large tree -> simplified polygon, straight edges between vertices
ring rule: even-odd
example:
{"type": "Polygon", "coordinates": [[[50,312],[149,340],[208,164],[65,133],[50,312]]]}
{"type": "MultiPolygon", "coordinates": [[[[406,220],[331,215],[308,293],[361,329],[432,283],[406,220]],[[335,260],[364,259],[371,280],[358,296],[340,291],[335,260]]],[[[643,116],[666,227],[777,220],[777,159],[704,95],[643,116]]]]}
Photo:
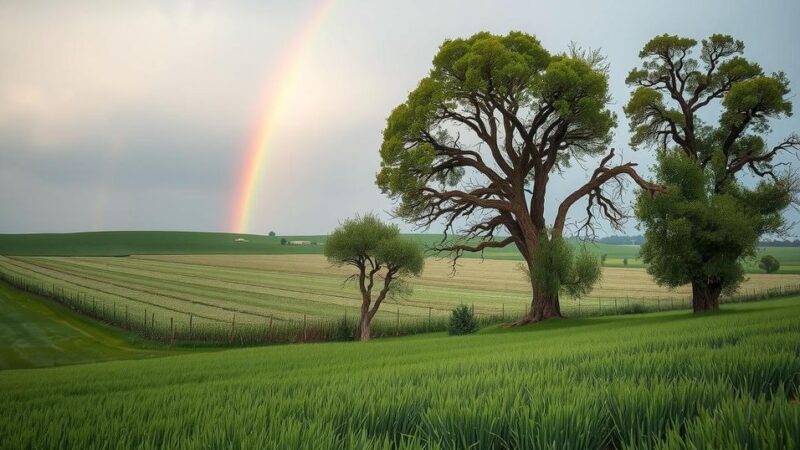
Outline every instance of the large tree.
{"type": "Polygon", "coordinates": [[[359,328],[360,340],[365,341],[370,338],[370,324],[385,299],[403,288],[403,278],[407,276],[416,276],[420,274],[424,265],[423,253],[418,243],[401,237],[398,227],[382,223],[376,216],[368,215],[362,217],[348,220],[327,237],[324,252],[329,261],[340,266],[349,265],[356,269],[356,273],[350,277],[356,281],[361,297],[359,328]],[[377,288],[377,294],[373,295],[373,288],[377,288]]]}
{"type": "MultiPolygon", "coordinates": [[[[564,246],[542,243],[561,240],[571,206],[582,199],[588,199],[587,216],[580,227],[591,232],[597,210],[617,226],[625,217],[617,202],[621,182],[628,176],[648,191],[658,189],[638,176],[633,163],[611,165],[615,151],[607,149],[616,118],[608,108],[608,82],[602,60],[596,52],[573,51],[569,54],[551,55],[534,36],[515,31],[501,36],[483,32],[466,39],[445,40],[435,57],[430,72],[388,118],[380,153],[382,161],[376,184],[398,203],[395,214],[422,227],[443,222],[446,232],[444,240],[433,250],[450,253],[455,260],[464,253],[513,245],[519,250],[531,275],[553,273],[568,276],[593,272],[574,267],[564,269],[564,258],[540,257],[564,246]],[[579,188],[562,199],[552,223],[546,221],[545,210],[548,188],[553,178],[575,161],[602,156],[597,167],[579,188]],[[541,269],[549,263],[562,265],[551,271],[541,269]]],[[[542,276],[531,276],[532,294],[530,313],[518,322],[523,323],[561,316],[557,287],[576,280],[561,279],[542,284],[542,276]]]]}
{"type": "Polygon", "coordinates": [[[641,68],[630,71],[626,82],[635,88],[625,110],[630,121],[632,146],[654,146],[658,151],[657,181],[669,187],[669,192],[657,198],[642,194],[637,205],[637,215],[646,229],[646,242],[642,249],[643,260],[648,264],[648,270],[660,284],[674,287],[691,283],[694,311],[717,310],[721,293],[734,291],[743,278],[742,258],[753,256],[759,237],[767,233],[780,232],[784,224],[782,212],[791,202],[798,184],[790,171],[779,172],[776,160],[780,154],[800,149],[800,137],[794,134],[770,147],[766,142],[770,120],[791,115],[788,81],[782,72],[766,75],[760,66],[743,58],[744,43],[725,35],[713,35],[699,44],[699,59],[692,56],[698,45],[696,40],[661,34],[646,44],[639,55],[644,61],[641,68]],[[755,187],[748,188],[741,182],[745,173],[761,179],[755,187]]]}

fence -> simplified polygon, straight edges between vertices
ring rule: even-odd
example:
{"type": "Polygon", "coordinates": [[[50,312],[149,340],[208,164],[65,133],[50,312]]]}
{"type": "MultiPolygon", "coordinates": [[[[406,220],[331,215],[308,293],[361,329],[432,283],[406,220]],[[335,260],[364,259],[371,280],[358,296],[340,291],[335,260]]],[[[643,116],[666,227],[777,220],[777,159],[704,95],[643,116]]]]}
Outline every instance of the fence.
{"type": "MultiPolygon", "coordinates": [[[[56,301],[75,311],[105,323],[127,330],[145,339],[173,344],[247,345],[348,340],[357,335],[357,317],[345,315],[339,319],[303,317],[302,321],[280,319],[270,316],[261,323],[237,323],[235,313],[227,320],[203,318],[189,313],[178,312],[167,320],[161,314],[157,317],[155,312],[146,308],[132,308],[128,305],[98,300],[86,293],[0,271],[0,279],[17,288],[56,301]]],[[[577,317],[654,312],[692,308],[690,299],[679,297],[647,299],[585,297],[581,299],[561,299],[561,311],[565,316],[577,317]]],[[[446,330],[449,318],[441,315],[433,316],[431,307],[427,307],[427,317],[401,318],[399,307],[393,319],[374,320],[371,326],[371,337],[399,336],[446,330]]],[[[800,285],[788,285],[767,289],[754,290],[721,298],[722,303],[748,302],[783,296],[800,294],[800,285]]],[[[503,303],[498,310],[475,312],[480,326],[502,323],[528,313],[526,309],[508,308],[503,303]]]]}

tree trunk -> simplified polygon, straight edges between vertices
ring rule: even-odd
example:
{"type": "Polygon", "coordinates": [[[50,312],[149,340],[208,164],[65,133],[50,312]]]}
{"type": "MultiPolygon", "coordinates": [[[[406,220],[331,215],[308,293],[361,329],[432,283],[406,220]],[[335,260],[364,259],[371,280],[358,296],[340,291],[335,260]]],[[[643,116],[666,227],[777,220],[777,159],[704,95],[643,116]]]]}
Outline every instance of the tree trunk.
{"type": "Polygon", "coordinates": [[[369,298],[365,294],[360,310],[360,319],[359,323],[360,341],[368,341],[370,338],[370,323],[371,319],[369,311],[369,307],[371,302],[369,298]]]}
{"type": "Polygon", "coordinates": [[[364,315],[366,316],[362,316],[360,323],[360,341],[368,341],[370,338],[370,320],[368,315],[364,315]]]}
{"type": "Polygon", "coordinates": [[[531,306],[528,314],[510,325],[514,326],[525,325],[530,323],[534,323],[553,318],[558,318],[562,317],[560,310],[560,304],[558,295],[553,296],[545,294],[541,290],[534,286],[533,291],[531,306]]]}
{"type": "Polygon", "coordinates": [[[719,310],[719,302],[722,286],[720,282],[710,282],[692,281],[692,297],[693,311],[696,313],[706,311],[715,311],[719,310]]]}

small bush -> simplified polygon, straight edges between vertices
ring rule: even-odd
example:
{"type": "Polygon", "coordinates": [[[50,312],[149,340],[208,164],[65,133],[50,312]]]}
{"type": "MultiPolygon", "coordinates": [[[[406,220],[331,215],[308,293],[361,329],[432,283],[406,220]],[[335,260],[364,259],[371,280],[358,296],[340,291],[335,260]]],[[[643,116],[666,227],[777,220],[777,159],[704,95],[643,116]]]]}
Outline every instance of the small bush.
{"type": "Polygon", "coordinates": [[[637,303],[632,303],[634,304],[623,305],[615,310],[617,314],[639,314],[649,312],[645,305],[637,303]]]}
{"type": "Polygon", "coordinates": [[[759,264],[759,268],[767,273],[773,273],[779,270],[780,266],[780,262],[772,255],[764,255],[760,260],[759,264]]]}
{"type": "Polygon", "coordinates": [[[473,310],[469,307],[463,304],[453,309],[449,322],[448,331],[450,335],[461,335],[474,333],[479,329],[473,310]]]}
{"type": "Polygon", "coordinates": [[[334,338],[338,341],[348,341],[353,340],[354,336],[354,331],[355,327],[348,322],[346,318],[340,319],[336,325],[334,338]]]}
{"type": "Polygon", "coordinates": [[[623,265],[627,266],[628,264],[628,258],[623,258],[623,265]]]}
{"type": "Polygon", "coordinates": [[[287,240],[285,238],[281,238],[281,242],[280,240],[281,245],[287,245],[287,240]]]}

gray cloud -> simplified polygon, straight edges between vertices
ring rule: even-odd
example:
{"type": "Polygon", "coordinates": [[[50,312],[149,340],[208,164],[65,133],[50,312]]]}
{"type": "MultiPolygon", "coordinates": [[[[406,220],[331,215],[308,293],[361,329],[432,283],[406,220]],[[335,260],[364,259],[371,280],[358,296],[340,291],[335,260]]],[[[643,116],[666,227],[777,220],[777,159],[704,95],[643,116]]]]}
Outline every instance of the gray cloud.
{"type": "MultiPolygon", "coordinates": [[[[297,32],[315,8],[317,2],[79,2],[4,2],[0,12],[0,232],[61,231],[92,229],[165,229],[220,230],[226,227],[243,154],[265,104],[277,94],[275,85],[297,32]]],[[[614,143],[627,160],[638,161],[644,169],[653,162],[651,153],[629,151],[627,126],[621,108],[630,93],[623,81],[628,70],[638,65],[637,51],[653,35],[667,32],[702,38],[717,32],[730,33],[747,43],[746,55],[762,64],[767,71],[784,70],[792,81],[800,84],[800,60],[792,30],[800,12],[798,2],[674,2],[658,12],[636,1],[578,2],[359,2],[342,0],[335,3],[304,62],[270,150],[253,219],[253,232],[275,229],[285,233],[324,233],[353,213],[388,210],[392,205],[373,184],[384,118],[429,69],[431,59],[442,40],[485,30],[501,33],[516,29],[536,34],[550,51],[564,50],[571,40],[588,47],[601,47],[610,59],[613,108],[621,118],[614,143]]],[[[586,175],[578,166],[552,186],[550,208],[586,175]]],[[[775,139],[800,128],[800,122],[795,116],[774,126],[775,139]]]]}

